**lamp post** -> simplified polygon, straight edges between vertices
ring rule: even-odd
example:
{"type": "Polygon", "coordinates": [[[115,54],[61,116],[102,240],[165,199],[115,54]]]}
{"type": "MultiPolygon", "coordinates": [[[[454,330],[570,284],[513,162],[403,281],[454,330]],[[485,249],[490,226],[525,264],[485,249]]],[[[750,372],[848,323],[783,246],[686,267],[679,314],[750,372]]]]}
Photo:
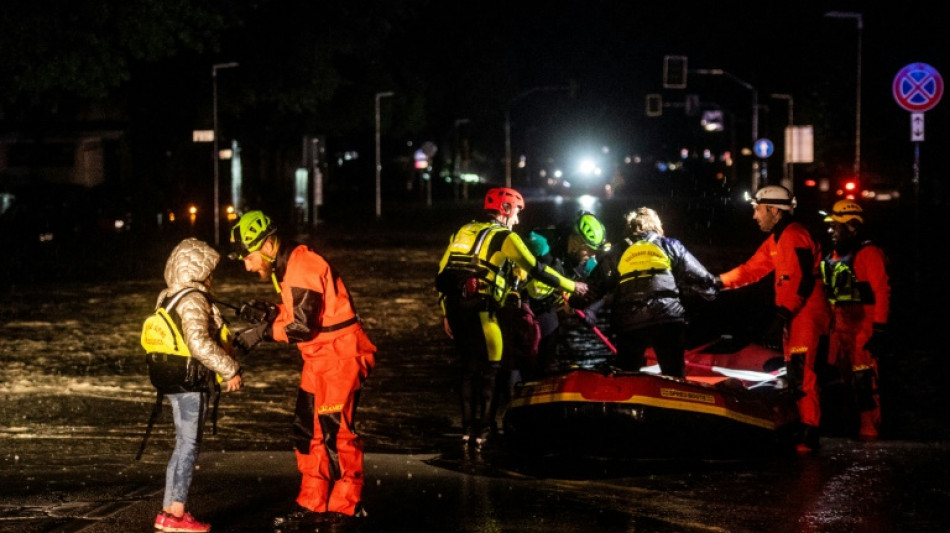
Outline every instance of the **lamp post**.
{"type": "Polygon", "coordinates": [[[863,15],[861,13],[851,12],[832,11],[823,15],[828,18],[851,19],[856,21],[857,37],[856,74],[856,102],[855,125],[855,149],[853,173],[856,179],[860,179],[861,137],[861,108],[862,50],[863,15]]]}
{"type": "Polygon", "coordinates": [[[380,102],[381,98],[394,96],[394,92],[388,91],[376,93],[375,98],[375,215],[377,219],[381,219],[381,149],[380,126],[380,102]]]}
{"type": "Polygon", "coordinates": [[[505,110],[505,121],[504,125],[505,141],[505,175],[506,187],[512,187],[512,181],[511,158],[510,110],[514,103],[535,92],[545,91],[571,90],[570,86],[548,86],[546,87],[534,87],[523,92],[508,101],[505,110]]]}
{"type": "MultiPolygon", "coordinates": [[[[793,191],[794,185],[793,170],[793,166],[792,162],[788,161],[788,155],[790,151],[788,145],[789,141],[791,140],[789,135],[785,135],[785,151],[784,166],[785,174],[784,178],[786,187],[791,191],[793,191]]],[[[771,98],[781,100],[786,100],[788,105],[787,128],[793,126],[794,119],[793,102],[793,97],[788,94],[770,94],[771,98]]]]}
{"type": "MultiPolygon", "coordinates": [[[[460,158],[462,150],[462,146],[460,132],[460,125],[467,124],[471,121],[467,118],[463,118],[461,119],[456,119],[454,125],[456,146],[453,164],[453,178],[460,181],[460,158]]],[[[462,197],[467,200],[468,196],[467,191],[467,182],[462,182],[462,197]]],[[[456,201],[458,198],[458,188],[456,188],[456,201]]]]}
{"type": "Polygon", "coordinates": [[[217,71],[220,69],[238,67],[238,62],[216,63],[212,67],[213,101],[213,199],[214,233],[214,242],[216,246],[220,244],[220,222],[219,189],[219,162],[218,127],[217,84],[217,71]]]}
{"type": "MultiPolygon", "coordinates": [[[[691,71],[697,74],[721,76],[725,76],[751,91],[752,102],[751,121],[751,133],[752,137],[750,146],[754,146],[758,138],[758,93],[756,88],[749,83],[722,69],[699,69],[691,71]]],[[[758,188],[759,180],[759,168],[758,161],[754,159],[752,165],[752,190],[754,191],[758,188]]]]}

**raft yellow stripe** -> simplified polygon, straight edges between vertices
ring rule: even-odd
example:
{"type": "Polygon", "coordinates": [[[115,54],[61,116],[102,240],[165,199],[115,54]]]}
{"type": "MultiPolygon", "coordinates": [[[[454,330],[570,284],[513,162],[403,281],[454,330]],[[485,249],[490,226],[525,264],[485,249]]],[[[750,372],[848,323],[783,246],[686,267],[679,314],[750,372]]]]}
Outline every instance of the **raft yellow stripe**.
{"type": "Polygon", "coordinates": [[[636,395],[624,400],[597,400],[585,398],[582,394],[573,392],[542,394],[524,398],[516,398],[511,401],[509,408],[561,402],[602,403],[633,404],[714,415],[774,431],[776,427],[773,421],[740,413],[723,407],[676,400],[663,399],[650,396],[640,396],[636,395]]]}

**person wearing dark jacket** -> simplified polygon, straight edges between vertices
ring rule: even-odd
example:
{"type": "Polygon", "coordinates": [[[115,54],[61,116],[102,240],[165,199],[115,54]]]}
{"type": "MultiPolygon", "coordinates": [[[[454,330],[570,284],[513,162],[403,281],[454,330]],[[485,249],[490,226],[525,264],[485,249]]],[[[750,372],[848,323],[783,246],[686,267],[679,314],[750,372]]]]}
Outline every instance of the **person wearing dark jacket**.
{"type": "Polygon", "coordinates": [[[612,294],[611,321],[617,344],[616,366],[624,370],[637,371],[643,366],[647,347],[653,346],[662,374],[681,378],[685,375],[686,311],[681,297],[688,293],[694,293],[709,301],[716,297],[716,278],[676,239],[665,236],[659,216],[652,208],[640,207],[626,215],[626,240],[600,259],[591,274],[588,294],[583,297],[571,297],[571,307],[583,307],[586,303],[612,294]]]}

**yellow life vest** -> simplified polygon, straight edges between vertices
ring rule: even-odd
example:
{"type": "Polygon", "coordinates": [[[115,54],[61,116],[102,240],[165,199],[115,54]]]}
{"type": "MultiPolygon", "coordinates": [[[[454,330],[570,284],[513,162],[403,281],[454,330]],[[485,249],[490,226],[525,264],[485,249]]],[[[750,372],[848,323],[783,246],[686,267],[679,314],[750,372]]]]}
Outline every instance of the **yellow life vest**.
{"type": "Polygon", "coordinates": [[[190,352],[184,340],[178,325],[169,313],[175,307],[182,297],[188,293],[197,289],[187,288],[175,293],[165,306],[160,306],[150,315],[146,318],[143,324],[140,341],[142,346],[147,353],[159,353],[190,357],[190,352]]]}

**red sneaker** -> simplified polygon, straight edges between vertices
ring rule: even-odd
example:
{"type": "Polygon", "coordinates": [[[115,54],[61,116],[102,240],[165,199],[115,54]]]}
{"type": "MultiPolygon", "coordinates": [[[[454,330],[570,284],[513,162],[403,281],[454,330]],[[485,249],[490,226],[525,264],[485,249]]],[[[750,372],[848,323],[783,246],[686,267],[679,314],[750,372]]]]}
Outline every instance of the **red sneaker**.
{"type": "Polygon", "coordinates": [[[166,515],[163,531],[167,533],[204,533],[211,530],[211,525],[206,523],[201,523],[194,519],[190,513],[186,512],[182,517],[177,517],[170,515],[166,515]]]}
{"type": "Polygon", "coordinates": [[[163,531],[164,529],[165,523],[168,516],[164,511],[160,511],[156,517],[154,523],[154,528],[159,531],[163,531]]]}

